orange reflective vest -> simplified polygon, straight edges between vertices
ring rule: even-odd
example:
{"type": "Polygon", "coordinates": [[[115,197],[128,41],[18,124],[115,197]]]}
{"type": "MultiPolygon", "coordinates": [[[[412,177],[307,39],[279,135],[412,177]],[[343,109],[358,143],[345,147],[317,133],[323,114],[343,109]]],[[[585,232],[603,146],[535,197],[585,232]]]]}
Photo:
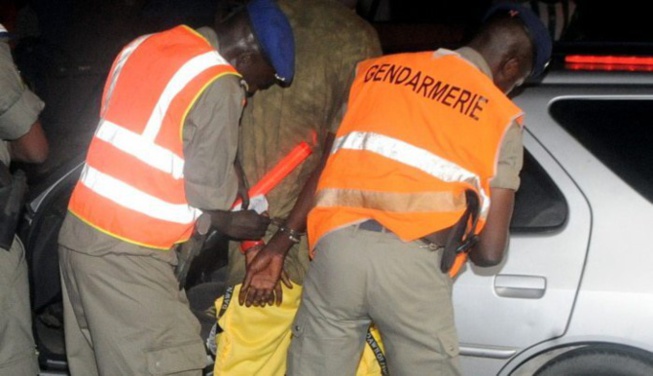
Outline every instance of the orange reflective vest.
{"type": "Polygon", "coordinates": [[[361,62],[351,90],[347,113],[337,133],[334,145],[318,184],[316,204],[308,216],[308,233],[311,250],[327,232],[373,218],[405,241],[412,241],[454,225],[466,208],[465,189],[472,189],[479,194],[481,210],[477,232],[482,229],[489,210],[489,181],[495,174],[498,155],[503,136],[512,123],[521,119],[522,112],[478,68],[452,51],[440,50],[436,53],[426,52],[389,55],[361,62]]]}
{"type": "Polygon", "coordinates": [[[209,84],[226,74],[239,74],[202,36],[186,26],[180,26],[164,32],[143,36],[126,46],[115,60],[104,88],[99,126],[91,142],[81,177],[74,190],[69,205],[69,210],[85,222],[99,230],[128,242],[154,248],[169,249],[175,243],[187,240],[192,232],[194,223],[202,212],[190,206],[186,199],[183,173],[184,161],[182,133],[185,117],[197,98],[209,84]]]}

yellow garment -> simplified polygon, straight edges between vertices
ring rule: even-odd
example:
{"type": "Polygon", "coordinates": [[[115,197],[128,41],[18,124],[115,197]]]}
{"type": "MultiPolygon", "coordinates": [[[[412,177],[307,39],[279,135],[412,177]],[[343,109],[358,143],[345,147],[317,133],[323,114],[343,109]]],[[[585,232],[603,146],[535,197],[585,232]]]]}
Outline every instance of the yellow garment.
{"type": "MultiPolygon", "coordinates": [[[[224,375],[231,376],[237,375],[276,376],[284,376],[286,369],[286,357],[291,338],[291,326],[300,302],[302,286],[294,284],[292,289],[283,286],[283,303],[279,306],[268,306],[264,308],[241,306],[236,300],[242,286],[238,284],[234,289],[227,307],[222,316],[218,318],[218,324],[224,331],[216,336],[217,352],[214,369],[214,376],[224,375]]],[[[356,376],[382,375],[380,365],[370,345],[366,345],[363,354],[356,376]]],[[[372,327],[371,332],[383,352],[383,347],[377,329],[372,327]]],[[[215,301],[216,312],[221,312],[224,296],[215,301]]]]}

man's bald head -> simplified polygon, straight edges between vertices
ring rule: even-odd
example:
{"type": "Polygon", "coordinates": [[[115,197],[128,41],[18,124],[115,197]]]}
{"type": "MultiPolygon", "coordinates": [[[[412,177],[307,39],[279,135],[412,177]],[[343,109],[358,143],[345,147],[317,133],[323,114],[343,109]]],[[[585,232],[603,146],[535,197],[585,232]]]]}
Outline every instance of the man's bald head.
{"type": "Polygon", "coordinates": [[[493,73],[495,84],[506,92],[529,76],[539,76],[544,70],[551,56],[552,42],[546,28],[535,14],[529,9],[518,4],[510,3],[502,3],[494,6],[489,10],[479,31],[469,45],[481,53],[488,62],[493,73]]]}

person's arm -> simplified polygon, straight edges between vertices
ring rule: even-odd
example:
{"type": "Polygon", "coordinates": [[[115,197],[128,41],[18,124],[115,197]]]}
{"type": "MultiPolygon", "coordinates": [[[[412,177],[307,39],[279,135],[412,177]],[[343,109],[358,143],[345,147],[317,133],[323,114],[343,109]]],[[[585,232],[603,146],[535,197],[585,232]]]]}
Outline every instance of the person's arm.
{"type": "Polygon", "coordinates": [[[12,58],[10,49],[6,39],[0,37],[0,139],[8,141],[9,150],[11,158],[17,161],[32,163],[43,163],[47,157],[49,152],[48,143],[40,122],[39,116],[44,107],[42,100],[25,85],[19,72],[16,67],[12,58]]]}
{"type": "Polygon", "coordinates": [[[502,261],[509,239],[509,227],[513,211],[515,191],[511,189],[499,188],[491,188],[491,204],[485,227],[479,236],[479,240],[469,253],[469,257],[472,262],[478,266],[485,267],[493,266],[498,264],[502,261]]]}
{"type": "MultiPolygon", "coordinates": [[[[247,263],[247,270],[245,279],[239,295],[239,303],[248,306],[260,306],[276,304],[281,304],[282,294],[279,282],[280,278],[287,287],[291,289],[292,285],[283,271],[284,260],[291,247],[295,244],[285,232],[277,231],[264,247],[255,247],[247,251],[246,255],[247,263]]],[[[300,232],[305,232],[307,216],[313,205],[313,201],[318,181],[327,159],[335,137],[330,131],[325,138],[321,160],[305,183],[285,223],[285,227],[300,232]]]]}
{"type": "Polygon", "coordinates": [[[515,123],[507,131],[501,147],[496,175],[490,183],[490,195],[491,203],[485,226],[479,237],[479,241],[469,254],[470,260],[475,264],[482,267],[487,267],[497,265],[502,261],[509,242],[509,227],[512,216],[516,191],[521,183],[519,175],[523,164],[522,128],[515,123]]]}
{"type": "Polygon", "coordinates": [[[37,120],[30,128],[28,132],[22,136],[10,142],[10,150],[12,160],[31,163],[43,163],[46,159],[49,153],[49,147],[47,139],[41,125],[40,121],[37,120]]]}
{"type": "Polygon", "coordinates": [[[264,235],[270,220],[266,217],[249,210],[233,212],[229,210],[235,199],[238,188],[238,179],[235,162],[238,143],[238,125],[244,101],[244,93],[236,76],[227,76],[217,80],[200,95],[186,118],[183,130],[185,164],[184,165],[184,179],[187,199],[190,205],[210,214],[212,226],[222,233],[235,239],[258,239],[264,235]]]}
{"type": "Polygon", "coordinates": [[[258,214],[255,210],[241,210],[237,211],[219,210],[204,210],[203,212],[209,214],[211,219],[211,225],[221,233],[234,240],[256,240],[263,237],[271,220],[267,216],[258,214]]]}

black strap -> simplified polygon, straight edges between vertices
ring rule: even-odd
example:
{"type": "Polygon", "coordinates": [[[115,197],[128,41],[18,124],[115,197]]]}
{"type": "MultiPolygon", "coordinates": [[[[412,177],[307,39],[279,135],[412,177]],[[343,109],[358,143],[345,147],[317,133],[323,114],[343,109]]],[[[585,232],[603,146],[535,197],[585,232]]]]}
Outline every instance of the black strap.
{"type": "Polygon", "coordinates": [[[231,300],[233,295],[234,287],[230,286],[226,288],[223,299],[223,302],[217,315],[217,319],[221,318],[223,316],[227,309],[231,300]]]}
{"type": "Polygon", "coordinates": [[[375,356],[375,357],[379,364],[381,371],[382,376],[389,376],[386,359],[381,348],[371,332],[371,328],[368,328],[366,339],[367,344],[369,345],[375,356]]]}
{"type": "Polygon", "coordinates": [[[465,193],[467,206],[465,211],[459,220],[452,228],[449,233],[442,255],[440,268],[443,273],[448,273],[454,263],[456,257],[459,253],[468,251],[476,243],[477,239],[475,232],[477,226],[480,208],[479,200],[477,193],[472,190],[466,190],[465,193]]]}

